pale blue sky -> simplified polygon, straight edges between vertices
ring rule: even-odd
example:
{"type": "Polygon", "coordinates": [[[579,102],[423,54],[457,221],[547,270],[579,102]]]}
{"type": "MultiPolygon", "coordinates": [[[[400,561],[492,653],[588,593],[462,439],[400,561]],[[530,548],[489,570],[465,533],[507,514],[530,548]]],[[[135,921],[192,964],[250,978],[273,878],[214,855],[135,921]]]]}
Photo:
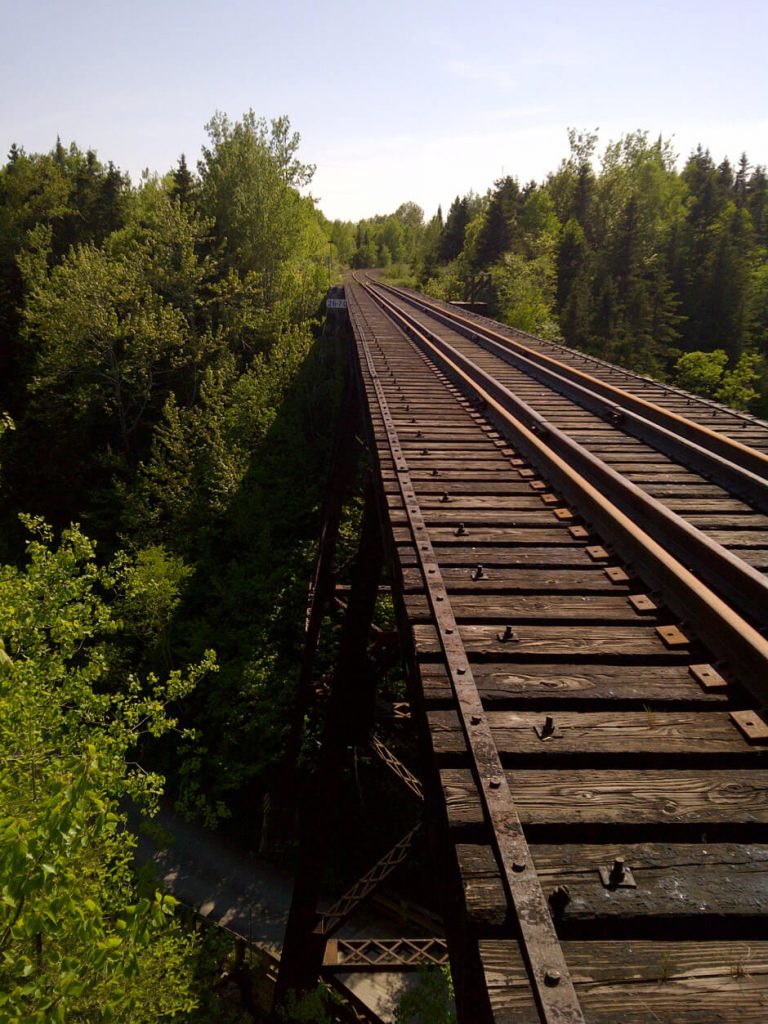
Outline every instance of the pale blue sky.
{"type": "Polygon", "coordinates": [[[93,149],[137,178],[142,168],[166,172],[183,151],[193,165],[205,139],[204,125],[217,108],[237,119],[248,107],[269,118],[285,113],[302,136],[301,158],[318,165],[312,189],[327,216],[351,219],[390,211],[406,199],[420,203],[428,214],[471,188],[482,192],[502,173],[540,180],[568,153],[567,128],[599,129],[602,144],[638,128],[670,138],[683,158],[699,142],[735,162],[745,149],[752,163],[768,163],[768,2],[764,0],[623,3],[619,0],[499,0],[403,2],[399,0],[273,0],[121,0],[0,0],[0,153],[5,154],[14,140],[29,151],[49,151],[57,136],[93,149]]]}

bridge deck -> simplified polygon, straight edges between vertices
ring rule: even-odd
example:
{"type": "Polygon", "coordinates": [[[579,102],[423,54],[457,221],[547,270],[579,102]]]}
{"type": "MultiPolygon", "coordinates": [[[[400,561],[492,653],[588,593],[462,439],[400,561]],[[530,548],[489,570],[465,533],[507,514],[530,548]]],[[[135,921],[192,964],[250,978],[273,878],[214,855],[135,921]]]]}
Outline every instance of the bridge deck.
{"type": "Polygon", "coordinates": [[[768,767],[760,708],[766,692],[768,601],[762,602],[768,566],[768,511],[759,455],[768,449],[767,426],[541,342],[540,350],[649,402],[706,425],[738,439],[732,450],[702,439],[653,447],[653,427],[635,426],[636,407],[606,417],[562,390],[557,394],[467,334],[489,322],[466,313],[463,326],[446,324],[447,308],[415,310],[402,295],[385,295],[409,321],[396,322],[359,283],[347,288],[371,446],[394,567],[396,599],[410,652],[412,706],[429,752],[428,804],[441,823],[446,875],[446,931],[461,1021],[711,1022],[765,1020],[768,1007],[768,767]],[[638,496],[623,497],[604,465],[656,500],[675,521],[638,510],[639,534],[597,512],[600,487],[627,520],[638,496]],[[519,430],[496,392],[477,393],[461,355],[534,409],[546,424],[517,411],[519,430]],[[583,448],[599,462],[582,502],[568,473],[583,448]],[[536,444],[556,441],[560,430],[578,440],[579,454],[538,462],[536,444]],[[758,451],[736,483],[744,441],[758,451]],[[726,606],[730,625],[715,617],[726,606]]]}

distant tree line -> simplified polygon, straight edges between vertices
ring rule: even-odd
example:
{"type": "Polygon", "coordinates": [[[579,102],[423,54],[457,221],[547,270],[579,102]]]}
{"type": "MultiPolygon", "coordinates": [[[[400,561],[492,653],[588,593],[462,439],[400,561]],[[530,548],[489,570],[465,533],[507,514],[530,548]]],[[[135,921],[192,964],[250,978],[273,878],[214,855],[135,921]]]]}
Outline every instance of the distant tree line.
{"type": "Polygon", "coordinates": [[[487,301],[491,314],[529,332],[554,339],[647,374],[670,380],[736,407],[768,413],[768,174],[743,155],[735,169],[727,159],[717,165],[708,150],[698,147],[679,170],[670,144],[637,131],[606,147],[598,161],[596,134],[570,131],[570,156],[541,183],[520,184],[512,175],[500,179],[482,196],[472,193],[454,199],[443,221],[442,213],[406,234],[401,211],[352,225],[333,225],[341,248],[353,266],[386,266],[401,261],[409,266],[412,282],[440,298],[487,301]]]}

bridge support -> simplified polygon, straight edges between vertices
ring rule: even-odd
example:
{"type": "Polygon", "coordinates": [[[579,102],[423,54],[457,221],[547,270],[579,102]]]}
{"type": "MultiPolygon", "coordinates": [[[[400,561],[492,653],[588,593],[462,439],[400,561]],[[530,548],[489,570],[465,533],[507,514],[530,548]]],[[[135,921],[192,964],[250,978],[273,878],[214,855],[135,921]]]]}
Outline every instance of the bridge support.
{"type": "Polygon", "coordinates": [[[326,712],[323,741],[317,767],[305,790],[300,808],[300,854],[276,990],[275,1006],[282,1005],[289,991],[303,992],[314,987],[320,977],[327,935],[318,925],[317,905],[321,886],[328,839],[336,819],[346,751],[349,745],[365,743],[373,725],[375,678],[369,663],[367,649],[384,556],[384,549],[373,487],[370,481],[367,486],[360,542],[352,571],[352,582],[342,628],[337,665],[326,712]]]}

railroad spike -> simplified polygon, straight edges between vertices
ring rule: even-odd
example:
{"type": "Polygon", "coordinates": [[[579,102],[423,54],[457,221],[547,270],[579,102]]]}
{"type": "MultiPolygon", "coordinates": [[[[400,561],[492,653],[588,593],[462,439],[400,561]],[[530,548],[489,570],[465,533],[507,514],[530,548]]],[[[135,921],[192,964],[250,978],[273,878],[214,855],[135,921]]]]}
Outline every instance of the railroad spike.
{"type": "Polygon", "coordinates": [[[556,725],[553,715],[546,715],[544,723],[539,726],[534,726],[535,731],[540,740],[544,741],[562,738],[563,734],[563,730],[556,725]]]}
{"type": "Polygon", "coordinates": [[[615,857],[611,867],[600,867],[599,870],[600,877],[604,887],[610,890],[614,890],[620,888],[638,888],[631,868],[626,863],[626,859],[622,856],[615,857]]]}
{"type": "Polygon", "coordinates": [[[511,625],[506,625],[504,631],[497,634],[497,640],[502,643],[511,642],[519,642],[519,635],[515,633],[511,625]]]}
{"type": "Polygon", "coordinates": [[[557,885],[550,894],[548,901],[552,912],[554,916],[561,916],[565,908],[570,901],[570,893],[567,885],[557,885]]]}
{"type": "Polygon", "coordinates": [[[461,536],[465,536],[468,532],[466,528],[464,523],[459,523],[459,524],[455,532],[455,536],[459,537],[461,536]]]}
{"type": "Polygon", "coordinates": [[[478,563],[475,570],[471,573],[471,580],[476,581],[482,580],[488,578],[484,571],[484,568],[482,564],[478,563]]]}

